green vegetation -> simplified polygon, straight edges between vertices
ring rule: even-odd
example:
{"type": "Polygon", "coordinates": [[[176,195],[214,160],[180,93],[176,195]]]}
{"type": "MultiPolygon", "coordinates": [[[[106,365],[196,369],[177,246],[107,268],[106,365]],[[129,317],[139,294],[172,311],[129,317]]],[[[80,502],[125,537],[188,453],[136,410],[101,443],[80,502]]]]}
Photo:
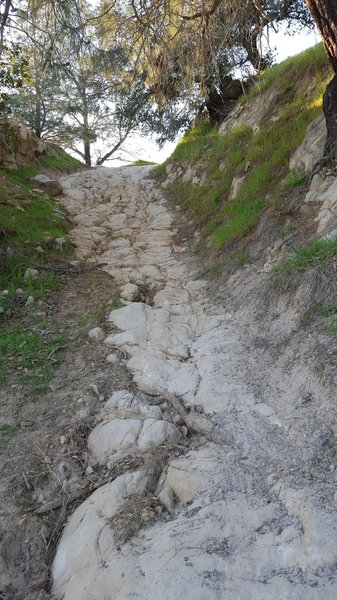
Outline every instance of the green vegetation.
{"type": "Polygon", "coordinates": [[[170,159],[156,169],[157,177],[163,177],[167,163],[193,168],[193,182],[179,179],[166,188],[172,199],[190,212],[194,220],[207,234],[212,233],[214,245],[219,248],[237,238],[245,235],[254,227],[264,209],[270,204],[275,208],[288,189],[305,184],[307,180],[306,174],[289,173],[289,159],[292,153],[302,141],[308,126],[321,112],[322,95],[330,75],[330,69],[322,46],[318,45],[272,68],[264,74],[259,88],[252,89],[248,97],[266,91],[272,84],[276,88],[274,93],[283,92],[282,98],[278,96],[279,114],[277,120],[266,119],[260,130],[255,133],[247,126],[239,126],[222,136],[203,119],[188,131],[176,148],[170,159]],[[300,86],[295,97],[293,82],[300,79],[307,70],[314,85],[302,92],[300,86]],[[236,187],[236,197],[232,192],[236,187]]]}
{"type": "Polygon", "coordinates": [[[154,162],[140,159],[138,160],[133,162],[126,166],[140,166],[153,165],[157,164],[154,162]]]}
{"type": "Polygon", "coordinates": [[[2,319],[11,312],[13,306],[20,304],[16,289],[21,288],[21,299],[31,295],[35,298],[42,298],[47,290],[59,288],[59,278],[54,272],[42,270],[38,278],[33,280],[24,278],[24,274],[28,266],[41,265],[47,261],[52,252],[48,244],[50,240],[64,236],[64,228],[63,219],[55,202],[44,194],[40,192],[32,190],[29,179],[37,173],[36,166],[24,166],[17,170],[4,170],[0,172],[0,199],[1,205],[0,234],[0,315],[2,319]],[[2,290],[7,291],[3,295],[2,290]]]}
{"type": "Polygon", "coordinates": [[[301,77],[306,72],[315,76],[322,70],[326,73],[327,65],[327,58],[322,42],[297,55],[289,58],[279,64],[275,65],[261,74],[259,79],[255,86],[246,94],[240,97],[240,102],[244,103],[253,97],[267,91],[272,85],[276,85],[280,91],[285,90],[301,77]]]}
{"type": "Polygon", "coordinates": [[[318,305],[317,309],[317,313],[323,320],[324,327],[324,331],[328,334],[333,335],[337,334],[337,306],[331,303],[322,304],[318,305]]]}
{"type": "Polygon", "coordinates": [[[0,383],[4,383],[8,375],[8,365],[15,370],[15,375],[20,383],[24,384],[29,386],[29,393],[34,394],[40,393],[46,391],[47,387],[47,382],[52,378],[57,364],[60,358],[60,352],[67,340],[67,336],[64,332],[56,337],[47,340],[36,332],[28,330],[21,325],[13,324],[2,329],[0,341],[0,383]]]}
{"type": "MultiPolygon", "coordinates": [[[[55,253],[50,243],[54,238],[64,236],[63,218],[55,201],[38,191],[32,189],[29,179],[37,173],[36,166],[25,166],[15,170],[4,170],[0,172],[0,201],[2,205],[0,221],[0,317],[1,321],[0,344],[0,384],[5,383],[9,376],[17,382],[26,385],[31,396],[48,390],[48,383],[60,361],[60,354],[67,340],[66,334],[62,331],[48,336],[43,335],[49,321],[44,322],[39,315],[29,317],[26,306],[27,298],[31,296],[31,306],[38,308],[36,301],[45,298],[48,291],[60,289],[60,280],[53,270],[41,269],[37,278],[24,277],[27,267],[36,265],[43,267],[46,262],[53,262],[55,253]]],[[[9,436],[10,431],[5,428],[1,432],[9,436]]]]}
{"type": "Polygon", "coordinates": [[[80,167],[85,167],[84,163],[73,157],[66,152],[61,148],[53,144],[50,149],[48,153],[40,158],[40,162],[44,167],[51,168],[63,171],[70,173],[76,171],[80,167]]]}
{"type": "Polygon", "coordinates": [[[207,267],[202,271],[200,272],[199,277],[208,277],[212,279],[213,278],[217,276],[222,269],[224,265],[224,263],[220,260],[216,260],[215,262],[207,267]]]}
{"type": "Polygon", "coordinates": [[[293,250],[285,260],[279,266],[275,267],[274,272],[275,274],[279,275],[283,274],[288,275],[293,273],[320,265],[337,254],[337,236],[330,239],[318,239],[314,241],[309,245],[300,249],[293,250]]]}
{"type": "Polygon", "coordinates": [[[12,437],[16,432],[19,426],[19,424],[15,425],[7,424],[0,424],[0,434],[7,437],[8,438],[12,437]]]}

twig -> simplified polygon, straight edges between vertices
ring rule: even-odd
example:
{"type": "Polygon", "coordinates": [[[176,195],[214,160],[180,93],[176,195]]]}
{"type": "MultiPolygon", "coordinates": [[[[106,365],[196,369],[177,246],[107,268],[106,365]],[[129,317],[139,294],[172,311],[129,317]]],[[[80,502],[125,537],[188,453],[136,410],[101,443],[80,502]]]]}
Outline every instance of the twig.
{"type": "Polygon", "coordinates": [[[71,269],[59,267],[55,267],[42,265],[25,265],[28,267],[33,268],[38,270],[42,270],[58,272],[65,273],[77,274],[82,273],[96,269],[107,265],[108,263],[104,262],[103,263],[99,263],[92,266],[79,269],[71,268],[71,269]]]}
{"type": "Polygon", "coordinates": [[[76,500],[86,495],[88,490],[82,489],[82,490],[72,494],[68,498],[64,498],[58,497],[44,505],[43,505],[34,511],[38,514],[44,514],[53,510],[55,510],[61,507],[65,507],[72,503],[76,500]]]}
{"type": "Polygon", "coordinates": [[[22,475],[23,479],[26,487],[29,492],[32,488],[32,487],[29,482],[27,476],[25,472],[23,470],[22,475]]]}
{"type": "Polygon", "coordinates": [[[52,350],[48,356],[49,361],[50,360],[54,360],[52,361],[57,362],[57,359],[52,357],[52,356],[56,351],[67,348],[67,346],[65,345],[61,346],[57,346],[52,350]]]}

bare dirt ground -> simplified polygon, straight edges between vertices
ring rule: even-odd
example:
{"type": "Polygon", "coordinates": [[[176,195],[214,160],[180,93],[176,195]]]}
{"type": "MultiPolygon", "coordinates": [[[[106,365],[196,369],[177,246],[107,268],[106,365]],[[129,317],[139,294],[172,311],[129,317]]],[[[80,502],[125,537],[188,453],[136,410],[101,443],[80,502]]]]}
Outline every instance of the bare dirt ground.
{"type": "MultiPolygon", "coordinates": [[[[42,330],[47,337],[66,330],[68,339],[61,353],[59,366],[49,385],[48,393],[32,397],[25,386],[17,383],[17,373],[12,372],[8,381],[1,386],[0,422],[9,425],[1,430],[1,500],[0,525],[1,537],[0,582],[1,598],[17,600],[48,598],[49,570],[59,536],[68,513],[93,490],[99,479],[106,476],[102,470],[86,473],[87,459],[86,438],[95,421],[96,413],[112,390],[132,386],[130,375],[124,364],[123,353],[116,352],[116,363],[107,363],[105,359],[111,350],[88,339],[87,330],[103,323],[108,334],[105,316],[116,303],[116,285],[109,275],[97,269],[80,275],[62,276],[62,292],[51,292],[48,299],[49,325],[42,330]],[[58,499],[62,507],[41,514],[37,512],[58,499]]],[[[41,320],[33,326],[30,318],[33,308],[26,315],[26,326],[41,332],[41,320]]]]}

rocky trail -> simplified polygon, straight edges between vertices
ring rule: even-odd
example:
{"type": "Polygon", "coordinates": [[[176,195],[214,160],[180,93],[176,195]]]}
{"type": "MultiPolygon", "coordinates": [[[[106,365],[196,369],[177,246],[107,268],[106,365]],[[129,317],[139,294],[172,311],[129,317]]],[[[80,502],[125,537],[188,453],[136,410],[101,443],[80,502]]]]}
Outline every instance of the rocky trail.
{"type": "MultiPolygon", "coordinates": [[[[306,357],[298,356],[291,344],[283,356],[271,342],[282,322],[282,317],[271,324],[267,333],[271,347],[255,343],[264,326],[244,302],[244,293],[235,277],[225,284],[237,289],[231,297],[221,281],[211,295],[207,281],[198,278],[198,267],[185,236],[186,217],[168,205],[158,184],[151,177],[151,167],[133,167],[117,169],[100,168],[64,177],[62,202],[75,224],[71,236],[79,258],[106,263],[103,268],[121,287],[122,306],[111,311],[107,324],[110,334],[96,330],[97,342],[109,350],[107,362],[125,361],[134,381],[128,389],[112,387],[109,399],[104,402],[87,440],[90,466],[120,473],[100,487],[73,511],[63,530],[52,567],[52,595],[57,600],[277,600],[335,600],[337,585],[337,540],[334,417],[334,396],[312,373],[306,357]]],[[[248,290],[266,275],[253,268],[242,277],[248,290]]]]}

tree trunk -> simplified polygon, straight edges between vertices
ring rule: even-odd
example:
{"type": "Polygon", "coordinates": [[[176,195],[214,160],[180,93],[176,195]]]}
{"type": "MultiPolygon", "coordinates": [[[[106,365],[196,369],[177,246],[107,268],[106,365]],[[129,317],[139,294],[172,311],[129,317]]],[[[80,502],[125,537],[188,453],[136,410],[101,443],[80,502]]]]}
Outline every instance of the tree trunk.
{"type": "Polygon", "coordinates": [[[85,164],[90,167],[91,165],[91,147],[90,141],[86,140],[84,140],[84,156],[85,164]]]}
{"type": "Polygon", "coordinates": [[[96,166],[100,166],[107,160],[119,149],[126,139],[129,133],[128,131],[115,145],[111,150],[102,157],[97,158],[96,166]]]}
{"type": "Polygon", "coordinates": [[[42,134],[42,115],[40,93],[40,89],[39,91],[37,87],[36,89],[35,104],[35,123],[34,127],[36,135],[39,139],[41,138],[42,134]]]}
{"type": "Polygon", "coordinates": [[[326,121],[327,131],[327,139],[324,150],[324,157],[326,160],[334,158],[337,151],[337,5],[336,0],[304,0],[320,32],[326,50],[335,75],[327,87],[323,99],[323,109],[326,121]]]}
{"type": "Polygon", "coordinates": [[[258,46],[258,35],[250,33],[243,37],[242,44],[247,53],[247,58],[253,67],[258,73],[265,70],[271,66],[271,61],[267,58],[263,57],[258,46]]]}

